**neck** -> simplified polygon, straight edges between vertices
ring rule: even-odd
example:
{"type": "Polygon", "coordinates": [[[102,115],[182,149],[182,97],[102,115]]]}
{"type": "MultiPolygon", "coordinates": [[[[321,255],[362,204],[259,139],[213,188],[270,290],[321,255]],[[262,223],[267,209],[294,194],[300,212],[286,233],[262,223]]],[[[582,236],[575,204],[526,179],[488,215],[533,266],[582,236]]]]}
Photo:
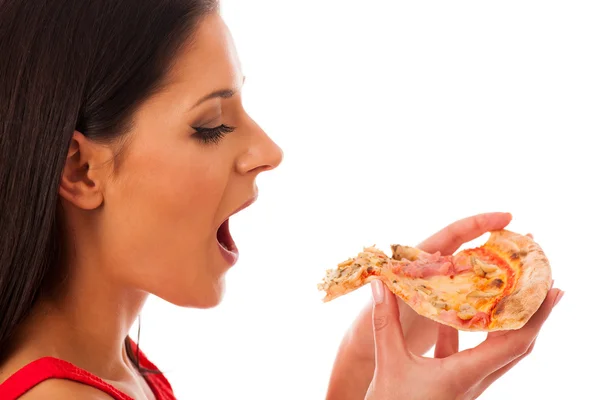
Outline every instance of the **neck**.
{"type": "Polygon", "coordinates": [[[118,285],[108,280],[99,263],[89,259],[69,266],[69,277],[57,290],[53,290],[53,296],[43,296],[38,302],[19,335],[21,346],[32,350],[38,356],[52,356],[66,360],[107,380],[121,380],[130,372],[130,364],[127,359],[124,347],[124,342],[147,297],[146,293],[118,285]]]}

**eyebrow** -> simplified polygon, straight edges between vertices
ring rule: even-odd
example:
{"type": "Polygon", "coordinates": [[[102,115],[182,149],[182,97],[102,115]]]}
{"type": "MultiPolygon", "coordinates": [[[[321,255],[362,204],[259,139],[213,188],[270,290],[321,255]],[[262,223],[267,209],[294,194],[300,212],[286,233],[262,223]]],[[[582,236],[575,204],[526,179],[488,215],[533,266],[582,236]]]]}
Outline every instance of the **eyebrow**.
{"type": "MultiPolygon", "coordinates": [[[[209,100],[216,98],[220,98],[227,99],[232,97],[239,91],[239,87],[234,89],[225,89],[217,90],[201,98],[191,106],[189,110],[191,110],[203,103],[209,100]]],[[[242,86],[245,82],[245,75],[243,79],[242,86]]]]}
{"type": "Polygon", "coordinates": [[[233,97],[237,92],[237,90],[227,89],[221,89],[223,90],[218,90],[211,93],[205,96],[200,99],[190,107],[189,111],[190,110],[211,99],[217,98],[221,98],[226,99],[233,97]]]}

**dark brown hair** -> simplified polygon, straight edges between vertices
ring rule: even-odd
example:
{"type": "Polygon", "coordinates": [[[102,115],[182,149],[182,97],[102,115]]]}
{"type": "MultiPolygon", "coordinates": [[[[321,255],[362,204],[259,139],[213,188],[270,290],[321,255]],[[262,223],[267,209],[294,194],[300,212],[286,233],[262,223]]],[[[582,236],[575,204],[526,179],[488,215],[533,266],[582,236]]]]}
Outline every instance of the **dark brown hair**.
{"type": "Polygon", "coordinates": [[[218,7],[217,0],[0,0],[0,355],[5,352],[8,342],[18,326],[30,312],[43,287],[51,280],[61,266],[60,219],[58,215],[58,188],[70,141],[76,129],[94,141],[111,142],[125,137],[134,112],[141,103],[160,89],[177,53],[187,42],[200,19],[218,7]]]}

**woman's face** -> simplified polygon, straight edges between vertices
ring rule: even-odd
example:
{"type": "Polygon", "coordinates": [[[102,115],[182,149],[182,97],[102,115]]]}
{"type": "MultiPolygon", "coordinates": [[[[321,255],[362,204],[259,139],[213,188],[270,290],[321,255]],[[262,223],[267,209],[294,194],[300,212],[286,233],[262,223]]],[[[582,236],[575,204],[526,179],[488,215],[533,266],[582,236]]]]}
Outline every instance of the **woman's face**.
{"type": "Polygon", "coordinates": [[[197,29],[192,42],[179,57],[169,75],[169,83],[165,90],[147,101],[134,116],[134,126],[118,169],[105,186],[100,229],[101,253],[103,268],[120,282],[151,293],[178,305],[197,307],[213,307],[222,297],[224,273],[235,263],[236,251],[230,239],[226,222],[230,216],[251,203],[257,196],[256,178],[259,173],[275,168],[282,160],[282,151],[246,113],[242,105],[240,92],[244,80],[232,39],[221,17],[215,14],[205,18],[197,29]]]}

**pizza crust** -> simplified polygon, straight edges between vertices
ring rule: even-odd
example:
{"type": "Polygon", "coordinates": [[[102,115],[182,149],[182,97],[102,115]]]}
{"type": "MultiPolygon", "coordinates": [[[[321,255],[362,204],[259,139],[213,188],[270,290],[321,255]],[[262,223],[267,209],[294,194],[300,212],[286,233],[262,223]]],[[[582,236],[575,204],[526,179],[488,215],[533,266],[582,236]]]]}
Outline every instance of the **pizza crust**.
{"type": "Polygon", "coordinates": [[[516,283],[512,292],[498,302],[492,313],[492,318],[489,330],[512,330],[521,328],[540,307],[552,285],[552,277],[550,265],[546,256],[538,244],[528,237],[505,230],[492,232],[486,245],[498,252],[518,267],[519,274],[516,278],[516,283]]]}

